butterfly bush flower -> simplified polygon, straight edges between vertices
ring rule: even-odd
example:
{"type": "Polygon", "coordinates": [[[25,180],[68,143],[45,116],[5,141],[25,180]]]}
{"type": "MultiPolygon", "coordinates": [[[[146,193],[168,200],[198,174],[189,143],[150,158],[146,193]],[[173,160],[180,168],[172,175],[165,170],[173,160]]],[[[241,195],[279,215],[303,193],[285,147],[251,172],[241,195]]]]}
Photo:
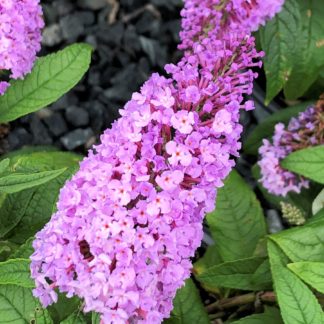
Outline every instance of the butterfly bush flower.
{"type": "MultiPolygon", "coordinates": [[[[31,71],[34,62],[36,57],[36,53],[40,50],[41,30],[44,24],[42,17],[42,10],[38,0],[0,0],[0,71],[10,71],[9,77],[15,79],[21,78],[31,71]]],[[[4,93],[10,84],[5,81],[0,81],[0,94],[4,93]]]]}
{"type": "MultiPolygon", "coordinates": [[[[232,29],[235,12],[229,17],[226,8],[218,8],[224,1],[188,1],[182,14],[184,29],[192,12],[191,8],[205,11],[204,21],[196,22],[198,26],[213,21],[209,35],[204,35],[187,48],[184,58],[176,65],[171,64],[166,66],[169,78],[154,74],[121,110],[121,117],[101,137],[101,141],[80,164],[80,169],[60,192],[57,211],[43,230],[36,234],[31,266],[32,275],[36,282],[34,293],[45,306],[57,301],[57,290],[66,293],[68,297],[76,295],[84,299],[84,312],[95,311],[100,313],[102,323],[159,323],[171,314],[173,297],[190,275],[192,265],[190,259],[201,242],[203,234],[202,221],[206,213],[215,208],[216,188],[223,186],[223,180],[235,165],[233,157],[237,156],[241,145],[239,141],[242,127],[239,123],[239,111],[252,109],[251,102],[243,103],[244,96],[252,93],[252,83],[257,74],[250,69],[259,65],[260,54],[255,50],[254,41],[248,29],[232,29]],[[221,32],[223,23],[227,26],[228,35],[221,32]],[[215,25],[214,14],[218,17],[215,25]]],[[[188,40],[186,34],[182,34],[184,44],[188,40]]],[[[264,18],[273,15],[262,12],[264,18]]]]}
{"type": "Polygon", "coordinates": [[[185,1],[185,7],[181,13],[183,18],[182,23],[182,30],[180,34],[182,41],[179,47],[181,49],[191,49],[196,44],[205,40],[207,35],[212,38],[220,40],[224,36],[229,37],[232,33],[237,34],[241,33],[244,35],[249,34],[253,31],[257,30],[260,25],[264,25],[267,20],[273,18],[275,14],[281,10],[284,0],[203,0],[199,1],[195,0],[185,1]]]}
{"type": "Polygon", "coordinates": [[[299,193],[302,188],[306,188],[310,185],[308,180],[281,167],[280,162],[292,152],[311,146],[324,144],[324,122],[323,118],[324,112],[324,100],[320,100],[316,106],[309,107],[305,112],[301,112],[297,118],[292,118],[289,123],[287,129],[283,123],[278,123],[275,127],[275,131],[271,142],[268,140],[264,139],[259,151],[261,158],[258,163],[261,169],[261,181],[264,187],[271,193],[280,196],[285,196],[290,192],[294,192],[299,193]]]}

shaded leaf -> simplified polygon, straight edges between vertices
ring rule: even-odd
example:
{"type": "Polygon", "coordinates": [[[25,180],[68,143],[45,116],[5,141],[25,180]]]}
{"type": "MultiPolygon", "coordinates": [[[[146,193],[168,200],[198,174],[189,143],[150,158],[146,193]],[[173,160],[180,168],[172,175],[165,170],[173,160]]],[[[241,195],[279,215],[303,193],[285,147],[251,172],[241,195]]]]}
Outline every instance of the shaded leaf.
{"type": "Polygon", "coordinates": [[[296,50],[293,59],[293,67],[289,79],[284,87],[285,96],[289,99],[295,99],[301,97],[315,81],[319,75],[321,70],[320,68],[324,66],[324,26],[323,22],[324,12],[323,0],[295,0],[300,10],[300,19],[298,36],[291,40],[296,44],[296,50]]]}
{"type": "Polygon", "coordinates": [[[34,251],[32,244],[34,240],[34,237],[30,237],[26,242],[21,245],[20,246],[15,252],[10,255],[10,259],[22,258],[29,259],[29,258],[32,254],[34,251]]]}
{"type": "Polygon", "coordinates": [[[0,238],[4,238],[10,231],[14,229],[21,220],[25,214],[25,210],[28,209],[33,197],[33,192],[29,191],[25,191],[18,194],[12,195],[0,194],[0,200],[3,200],[0,204],[0,238]],[[17,195],[19,195],[19,199],[17,199],[17,195]]]}
{"type": "Polygon", "coordinates": [[[209,324],[210,322],[207,314],[201,301],[198,290],[192,280],[188,279],[185,283],[185,286],[178,290],[175,299],[173,300],[173,304],[174,308],[171,314],[171,318],[164,321],[165,324],[185,324],[189,323],[204,324],[209,324]]]}
{"type": "Polygon", "coordinates": [[[200,274],[204,272],[209,268],[213,266],[219,265],[219,264],[223,262],[219,254],[218,249],[216,245],[212,245],[207,247],[205,254],[194,263],[194,270],[195,274],[200,274]]]}
{"type": "Polygon", "coordinates": [[[77,297],[67,298],[65,294],[59,293],[58,294],[58,301],[55,303],[49,306],[47,309],[52,318],[55,324],[56,323],[60,323],[65,320],[69,318],[72,315],[76,315],[80,313],[80,308],[81,302],[79,298],[77,297]]]}
{"type": "Polygon", "coordinates": [[[287,81],[293,68],[293,59],[295,54],[296,44],[295,40],[298,36],[300,20],[301,19],[298,5],[296,4],[296,0],[286,0],[283,8],[280,13],[267,23],[265,27],[260,29],[260,36],[262,49],[267,54],[264,58],[264,67],[266,75],[266,104],[268,104],[281,90],[287,81]]]}
{"type": "MultiPolygon", "coordinates": [[[[193,273],[196,275],[199,275],[203,273],[209,268],[220,264],[223,262],[220,256],[218,251],[218,247],[216,245],[212,245],[207,247],[205,254],[194,263],[193,273]]],[[[207,291],[212,292],[219,294],[220,292],[219,287],[215,286],[214,284],[210,285],[207,283],[203,283],[201,282],[202,287],[207,291]]]]}
{"type": "Polygon", "coordinates": [[[72,314],[67,318],[60,323],[62,324],[85,324],[87,323],[85,318],[81,311],[80,310],[76,312],[75,312],[72,314]]]}
{"type": "Polygon", "coordinates": [[[273,307],[266,307],[264,313],[260,314],[256,314],[249,316],[248,316],[237,321],[231,322],[231,324],[283,324],[282,318],[281,317],[280,312],[277,308],[273,307]]]}
{"type": "Polygon", "coordinates": [[[228,178],[225,180],[224,187],[220,188],[217,195],[217,207],[215,211],[207,215],[207,221],[210,227],[211,232],[214,239],[220,255],[223,261],[231,261],[246,258],[252,256],[260,239],[266,235],[266,227],[262,210],[260,204],[251,188],[247,185],[241,177],[236,171],[232,171],[228,178]]]}
{"type": "Polygon", "coordinates": [[[18,245],[10,242],[11,241],[0,241],[0,261],[6,261],[10,254],[11,255],[18,247],[18,245]]]}

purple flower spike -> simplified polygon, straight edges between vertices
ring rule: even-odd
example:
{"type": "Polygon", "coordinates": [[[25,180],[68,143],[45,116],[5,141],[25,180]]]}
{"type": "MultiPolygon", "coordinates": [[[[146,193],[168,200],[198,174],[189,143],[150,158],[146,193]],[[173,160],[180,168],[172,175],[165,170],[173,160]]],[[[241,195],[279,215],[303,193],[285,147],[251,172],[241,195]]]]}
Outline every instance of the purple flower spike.
{"type": "MultiPolygon", "coordinates": [[[[215,208],[216,188],[223,186],[223,181],[235,165],[233,156],[238,156],[242,127],[239,123],[239,109],[251,110],[253,106],[250,102],[244,103],[244,96],[251,93],[255,75],[250,68],[260,65],[261,54],[255,50],[254,39],[246,27],[239,28],[234,22],[238,9],[228,16],[227,6],[215,11],[210,9],[224,1],[188,1],[182,14],[186,25],[194,11],[203,12],[204,20],[197,23],[198,27],[207,26],[211,22],[208,36],[201,27],[195,35],[201,36],[186,49],[185,57],[176,65],[167,65],[166,70],[172,77],[167,78],[154,74],[121,110],[121,117],[101,137],[101,144],[95,147],[81,163],[79,171],[61,190],[56,212],[46,227],[35,236],[31,267],[32,275],[36,282],[34,293],[46,307],[57,300],[56,290],[67,293],[69,297],[76,295],[84,299],[84,312],[95,311],[100,313],[102,323],[137,323],[156,324],[169,317],[176,292],[190,275],[192,264],[190,260],[201,241],[203,235],[202,222],[205,214],[215,208]],[[226,35],[220,27],[223,23],[228,27],[226,35]]],[[[262,12],[262,18],[273,14],[262,12]]],[[[227,1],[232,7],[235,1],[227,1]]]]}

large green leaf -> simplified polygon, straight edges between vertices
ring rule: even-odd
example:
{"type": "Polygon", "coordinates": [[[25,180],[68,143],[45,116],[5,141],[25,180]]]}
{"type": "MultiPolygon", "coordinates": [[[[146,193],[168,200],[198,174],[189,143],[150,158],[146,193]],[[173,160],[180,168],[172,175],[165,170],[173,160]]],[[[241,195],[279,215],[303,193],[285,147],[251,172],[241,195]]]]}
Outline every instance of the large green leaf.
{"type": "Polygon", "coordinates": [[[295,173],[299,174],[319,183],[324,184],[324,145],[318,145],[320,146],[315,146],[296,151],[290,154],[283,160],[281,164],[283,168],[287,169],[295,173]]]}
{"type": "Polygon", "coordinates": [[[271,288],[271,274],[268,259],[260,257],[253,257],[234,261],[226,262],[219,265],[213,266],[207,269],[195,277],[202,283],[209,286],[218,288],[220,287],[237,289],[248,290],[261,290],[271,288]]]}
{"type": "Polygon", "coordinates": [[[28,288],[34,288],[34,283],[30,276],[30,260],[26,259],[12,259],[4,262],[0,262],[0,285],[10,284],[11,285],[16,285],[28,288]]]}
{"type": "Polygon", "coordinates": [[[324,262],[298,262],[294,263],[288,264],[288,268],[291,270],[300,278],[305,282],[314,288],[318,291],[324,294],[324,262]]]}
{"type": "Polygon", "coordinates": [[[38,324],[49,324],[53,323],[47,311],[41,307],[39,303],[32,295],[31,289],[26,288],[13,285],[0,285],[0,323],[3,324],[13,323],[16,324],[27,324],[31,323],[38,324]]]}
{"type": "Polygon", "coordinates": [[[324,219],[315,222],[311,222],[303,226],[298,227],[283,231],[277,234],[271,236],[272,240],[276,242],[284,252],[293,262],[308,261],[313,261],[324,262],[324,219]]]}
{"type": "Polygon", "coordinates": [[[293,60],[293,67],[289,79],[284,87],[285,96],[289,99],[295,99],[302,96],[318,77],[320,73],[321,69],[324,65],[324,23],[323,25],[324,9],[323,0],[295,0],[300,9],[300,18],[298,36],[293,38],[291,41],[296,43],[296,49],[293,60]]]}
{"type": "Polygon", "coordinates": [[[245,153],[250,154],[257,155],[259,147],[262,145],[262,139],[269,139],[273,136],[274,132],[274,128],[277,123],[283,123],[286,125],[288,124],[291,118],[297,116],[298,114],[306,109],[306,107],[310,106],[313,102],[309,101],[308,102],[304,102],[291,107],[285,108],[272,114],[261,123],[256,126],[254,130],[250,133],[246,140],[243,144],[243,148],[245,153]]]}
{"type": "Polygon", "coordinates": [[[6,122],[11,121],[19,117],[40,109],[54,102],[78,83],[88,69],[90,64],[92,48],[86,44],[74,44],[56,53],[38,59],[31,73],[23,80],[13,81],[11,86],[6,92],[4,96],[0,97],[0,122],[6,122]]]}
{"type": "Polygon", "coordinates": [[[171,318],[164,321],[165,324],[185,324],[189,323],[202,324],[209,324],[210,322],[207,314],[201,301],[198,290],[192,280],[188,279],[185,283],[185,286],[178,290],[177,294],[173,302],[174,309],[171,314],[171,318]]]}
{"type": "Polygon", "coordinates": [[[293,60],[296,50],[296,44],[295,40],[298,36],[300,20],[300,12],[295,0],[286,0],[282,11],[266,24],[266,26],[260,30],[261,45],[266,54],[264,58],[264,66],[267,80],[266,83],[266,104],[268,104],[280,91],[288,80],[293,68],[293,60]]]}
{"type": "Polygon", "coordinates": [[[54,179],[62,174],[67,169],[63,168],[58,170],[38,172],[34,173],[12,173],[8,175],[0,177],[0,192],[10,194],[41,185],[54,179]]]}
{"type": "Polygon", "coordinates": [[[232,171],[228,178],[225,181],[224,186],[218,192],[216,205],[218,206],[215,211],[207,216],[207,220],[212,234],[218,248],[219,253],[223,261],[231,261],[251,257],[260,239],[266,235],[266,227],[262,210],[260,204],[251,188],[247,185],[241,177],[236,171],[232,171]]]}
{"type": "Polygon", "coordinates": [[[8,195],[0,208],[0,222],[7,222],[11,225],[10,232],[6,231],[6,237],[16,243],[24,243],[28,238],[32,236],[46,224],[53,212],[60,188],[64,185],[65,181],[74,173],[78,165],[79,156],[70,153],[58,152],[35,152],[22,155],[16,155],[11,158],[11,167],[19,171],[24,170],[35,171],[47,171],[53,169],[68,168],[62,175],[43,185],[22,191],[14,194],[8,195]],[[13,222],[9,219],[18,219],[18,223],[12,224],[13,222]]]}
{"type": "Polygon", "coordinates": [[[253,314],[255,315],[248,316],[237,321],[231,322],[231,324],[283,324],[283,322],[280,313],[278,309],[274,307],[266,307],[264,313],[260,314],[253,314]]]}
{"type": "Polygon", "coordinates": [[[312,324],[316,323],[323,324],[324,319],[321,307],[313,294],[305,284],[287,268],[288,259],[273,241],[269,240],[268,245],[268,249],[275,290],[281,311],[282,316],[285,324],[294,324],[298,323],[303,324],[312,324]]]}

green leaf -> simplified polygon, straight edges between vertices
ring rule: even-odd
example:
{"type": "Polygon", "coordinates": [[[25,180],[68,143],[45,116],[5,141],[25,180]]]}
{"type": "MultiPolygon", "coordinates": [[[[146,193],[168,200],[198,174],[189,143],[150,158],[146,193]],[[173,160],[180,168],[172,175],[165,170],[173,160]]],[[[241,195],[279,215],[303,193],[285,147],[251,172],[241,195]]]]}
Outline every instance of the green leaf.
{"type": "Polygon", "coordinates": [[[23,258],[27,259],[31,256],[34,251],[32,244],[34,240],[34,237],[31,237],[24,243],[13,253],[10,255],[10,259],[23,258]]]}
{"type": "Polygon", "coordinates": [[[231,324],[283,324],[283,322],[280,313],[278,309],[274,307],[266,307],[264,313],[260,314],[253,314],[255,315],[248,316],[237,321],[231,322],[231,324]]]}
{"type": "Polygon", "coordinates": [[[300,17],[300,12],[295,0],[286,0],[282,11],[267,23],[265,27],[260,29],[261,46],[266,55],[264,58],[264,67],[266,75],[266,104],[268,104],[280,91],[288,80],[293,68],[293,60],[296,50],[295,40],[298,36],[300,17]]]}
{"type": "Polygon", "coordinates": [[[284,92],[287,99],[295,99],[302,96],[314,82],[317,78],[324,64],[324,26],[323,22],[324,12],[323,0],[294,0],[299,7],[301,19],[300,19],[298,35],[290,40],[296,44],[296,50],[293,59],[293,67],[289,79],[284,87],[284,92]]]}
{"type": "Polygon", "coordinates": [[[8,259],[9,255],[10,255],[17,249],[18,245],[15,244],[10,242],[11,241],[0,241],[0,261],[4,261],[8,259]]]}
{"type": "Polygon", "coordinates": [[[85,324],[87,323],[84,316],[81,311],[80,309],[79,311],[75,312],[72,314],[66,319],[61,322],[61,324],[85,324]]]}
{"type": "Polygon", "coordinates": [[[0,97],[0,122],[8,122],[16,119],[22,116],[38,110],[54,102],[77,84],[89,68],[92,50],[90,46],[85,44],[74,44],[56,53],[38,59],[31,73],[23,80],[13,81],[11,86],[6,92],[4,96],[0,97]]]}
{"type": "MultiPolygon", "coordinates": [[[[199,258],[194,264],[193,272],[196,276],[204,272],[209,268],[213,266],[215,266],[223,262],[220,256],[218,251],[218,247],[215,245],[211,245],[213,246],[208,246],[205,253],[204,253],[203,257],[199,258]]],[[[210,285],[202,283],[202,287],[207,291],[218,293],[220,292],[218,287],[215,288],[215,285],[210,285]]]]}
{"type": "Polygon", "coordinates": [[[273,241],[269,240],[268,243],[268,249],[271,267],[271,271],[273,277],[276,295],[278,300],[282,316],[285,324],[294,324],[298,323],[305,324],[323,323],[324,318],[321,307],[315,297],[306,285],[296,276],[290,271],[287,268],[288,259],[273,241]]]}
{"type": "MultiPolygon", "coordinates": [[[[17,170],[27,170],[36,172],[47,171],[52,169],[67,168],[66,171],[56,178],[45,184],[13,194],[7,195],[5,200],[0,209],[0,223],[8,223],[6,231],[6,238],[15,243],[19,244],[23,243],[32,236],[46,224],[55,209],[55,205],[60,189],[76,170],[80,157],[74,154],[62,152],[35,152],[22,155],[17,155],[11,158],[11,167],[17,170]],[[14,223],[9,219],[15,219],[14,223]]],[[[0,226],[0,235],[2,229],[0,226]]]]}
{"type": "Polygon", "coordinates": [[[56,169],[65,168],[72,168],[76,169],[80,160],[81,160],[81,156],[73,153],[56,151],[37,151],[23,154],[18,154],[14,155],[11,159],[11,168],[15,171],[27,171],[35,172],[40,170],[45,171],[56,169]]]}
{"type": "Polygon", "coordinates": [[[11,161],[7,158],[8,159],[5,159],[1,161],[0,162],[0,174],[6,171],[9,166],[10,162],[11,161]]]}
{"type": "Polygon", "coordinates": [[[17,195],[12,195],[0,194],[0,200],[3,200],[0,206],[0,238],[4,238],[12,229],[16,227],[23,217],[26,209],[28,209],[33,197],[33,192],[29,191],[25,191],[17,195]],[[19,198],[17,201],[17,197],[19,198]]]}
{"type": "Polygon", "coordinates": [[[215,266],[223,262],[220,256],[218,251],[218,247],[216,245],[212,245],[207,247],[205,254],[194,263],[194,273],[198,275],[204,272],[209,268],[213,266],[215,266]]]}
{"type": "Polygon", "coordinates": [[[312,217],[308,220],[306,224],[308,225],[309,224],[313,224],[318,222],[322,223],[323,220],[324,222],[324,208],[323,208],[312,217]]]}
{"type": "Polygon", "coordinates": [[[199,293],[195,285],[191,279],[185,281],[185,286],[178,290],[175,299],[173,300],[173,304],[174,308],[171,314],[171,318],[164,321],[165,324],[185,324],[189,323],[202,324],[210,324],[209,318],[205,310],[200,298],[199,293]]]}
{"type": "Polygon", "coordinates": [[[63,168],[58,170],[38,172],[36,173],[13,173],[6,176],[0,177],[0,191],[9,194],[15,193],[27,189],[44,184],[54,179],[63,173],[67,169],[63,168]]]}
{"type": "Polygon", "coordinates": [[[294,263],[288,264],[288,268],[295,273],[298,277],[321,293],[324,293],[324,262],[296,262],[298,263],[294,263]]]}
{"type": "Polygon", "coordinates": [[[92,312],[92,316],[91,314],[92,320],[92,324],[100,324],[100,315],[98,313],[92,312]]]}
{"type": "Polygon", "coordinates": [[[30,323],[45,324],[49,324],[53,323],[47,311],[41,307],[39,303],[32,295],[31,289],[26,288],[13,285],[0,285],[0,323],[3,324],[13,323],[16,324],[26,324],[30,323]]]}
{"type": "Polygon", "coordinates": [[[271,274],[268,260],[266,258],[258,257],[252,257],[250,258],[227,262],[209,268],[200,274],[196,276],[198,281],[209,286],[217,288],[221,287],[245,290],[261,290],[271,288],[271,274]]]}
{"type": "Polygon", "coordinates": [[[320,67],[319,75],[315,82],[312,85],[303,96],[303,97],[308,98],[319,98],[323,91],[324,87],[324,65],[321,69],[320,67]]]}
{"type": "Polygon", "coordinates": [[[262,144],[263,139],[271,139],[274,133],[274,128],[277,123],[281,122],[287,125],[292,117],[296,117],[300,112],[305,111],[306,107],[310,106],[314,102],[308,101],[309,102],[304,102],[291,107],[285,108],[276,112],[268,117],[261,123],[257,125],[254,129],[249,135],[243,145],[244,152],[248,154],[257,155],[259,148],[262,144]]]}
{"type": "Polygon", "coordinates": [[[30,276],[30,260],[26,259],[14,259],[4,262],[0,262],[0,285],[4,285],[8,284],[21,286],[27,288],[34,288],[34,283],[30,276]]]}
{"type": "Polygon", "coordinates": [[[271,236],[272,240],[278,244],[278,245],[284,252],[293,262],[306,261],[313,261],[324,262],[324,219],[316,222],[307,223],[303,226],[298,227],[283,231],[277,234],[271,236]]]}
{"type": "Polygon", "coordinates": [[[313,215],[314,215],[320,211],[320,210],[324,208],[324,189],[322,189],[322,191],[317,195],[312,204],[312,211],[313,215]]]}
{"type": "Polygon", "coordinates": [[[65,294],[59,293],[58,294],[58,301],[55,303],[49,306],[47,309],[50,315],[54,322],[55,323],[60,323],[65,320],[69,318],[72,314],[76,315],[81,312],[80,311],[80,307],[81,303],[80,299],[76,297],[68,298],[67,298],[65,294]]]}
{"type": "Polygon", "coordinates": [[[207,216],[207,221],[214,239],[220,255],[223,261],[232,261],[247,258],[251,256],[256,248],[259,239],[266,235],[266,227],[262,210],[260,204],[251,188],[245,182],[242,178],[236,171],[232,171],[228,178],[226,179],[223,187],[219,189],[217,196],[217,207],[215,211],[207,216]]]}
{"type": "Polygon", "coordinates": [[[283,168],[311,179],[312,180],[322,184],[324,184],[324,145],[319,145],[296,151],[290,154],[283,160],[281,164],[283,168]]]}

